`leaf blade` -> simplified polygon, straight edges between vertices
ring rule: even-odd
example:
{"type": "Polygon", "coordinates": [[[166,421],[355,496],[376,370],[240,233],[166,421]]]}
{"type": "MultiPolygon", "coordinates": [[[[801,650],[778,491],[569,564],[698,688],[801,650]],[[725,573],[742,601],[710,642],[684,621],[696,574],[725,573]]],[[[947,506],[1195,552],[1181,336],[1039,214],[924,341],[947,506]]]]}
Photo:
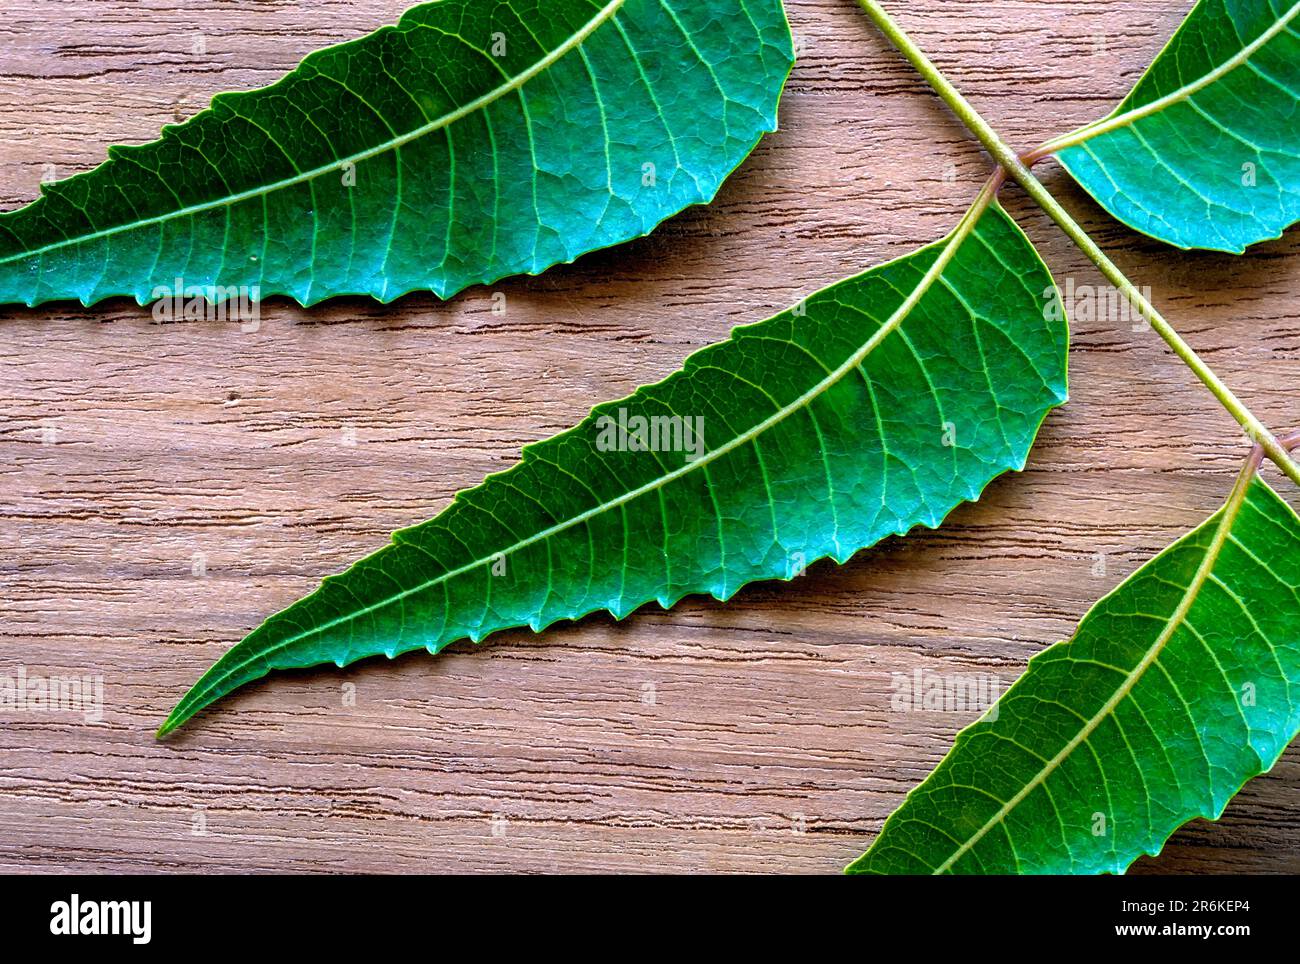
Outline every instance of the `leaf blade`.
{"type": "Polygon", "coordinates": [[[218,662],[178,705],[162,729],[165,733],[226,693],[275,669],[442,647],[511,626],[543,627],[604,609],[621,618],[649,601],[668,608],[689,593],[708,593],[722,600],[753,579],[789,578],[828,555],[841,563],[861,548],[918,525],[933,526],[1004,471],[1021,468],[1043,418],[1065,399],[1068,334],[1055,285],[1026,238],[995,202],[982,214],[973,211],[947,239],[811,296],[800,308],[734,331],[731,339],[695,353],[673,377],[597,408],[581,425],[553,439],[526,447],[518,465],[457,496],[448,510],[428,523],[396,533],[392,543],[259,628],[218,662]],[[691,459],[676,451],[636,451],[637,418],[704,419],[691,425],[720,426],[691,459]]]}
{"type": "Polygon", "coordinates": [[[1242,253],[1249,245],[1277,237],[1300,218],[1300,32],[1300,4],[1288,0],[1200,0],[1130,94],[1111,115],[1058,140],[1067,146],[1054,152],[1069,174],[1117,219],[1150,236],[1180,247],[1242,253]]]}
{"type": "Polygon", "coordinates": [[[1291,696],[1300,674],[1300,520],[1264,482],[1253,480],[1236,510],[1231,504],[1157,556],[1091,609],[1072,638],[1034,656],[1024,676],[998,701],[996,718],[979,720],[959,734],[950,753],[889,819],[871,848],[846,869],[850,873],[1122,873],[1140,854],[1157,854],[1173,831],[1194,817],[1217,818],[1244,782],[1270,768],[1300,728],[1300,701],[1291,696]]]}
{"type": "Polygon", "coordinates": [[[210,108],[146,146],[111,148],[109,161],[95,170],[43,188],[41,200],[0,217],[0,303],[34,303],[75,297],[87,304],[123,293],[143,304],[179,278],[185,287],[258,289],[262,297],[283,294],[308,304],[346,293],[391,300],[413,289],[449,296],[469,285],[545,268],[638,236],[691,204],[706,203],[776,121],[776,104],[794,58],[781,0],[710,0],[677,9],[674,0],[556,0],[542,11],[526,0],[488,5],[478,0],[437,0],[408,10],[397,25],[308,56],[299,68],[268,89],[217,95],[210,108]]]}

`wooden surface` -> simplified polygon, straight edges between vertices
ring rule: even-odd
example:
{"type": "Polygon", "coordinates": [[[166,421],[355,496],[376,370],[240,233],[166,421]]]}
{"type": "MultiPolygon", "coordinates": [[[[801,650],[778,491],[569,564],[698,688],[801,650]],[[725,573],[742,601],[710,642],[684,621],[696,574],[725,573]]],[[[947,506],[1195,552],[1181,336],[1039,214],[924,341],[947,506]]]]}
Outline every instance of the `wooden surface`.
{"type": "MultiPolygon", "coordinates": [[[[782,104],[782,131],[766,140],[708,209],[694,208],[642,240],[534,278],[500,283],[509,311],[493,316],[490,290],[472,290],[444,305],[424,295],[387,307],[350,299],[309,311],[268,303],[258,332],[212,322],[159,325],[133,304],[0,311],[0,672],[104,677],[103,722],[67,713],[0,713],[0,871],[836,871],[861,850],[974,714],[891,712],[891,672],[992,673],[1009,684],[1036,650],[1067,635],[1090,604],[1222,501],[1244,450],[1235,425],[1150,332],[1111,320],[1075,323],[1071,405],[1050,418],[1025,474],[1005,477],[941,531],[894,541],[839,568],[822,564],[793,585],[752,586],[727,606],[698,600],[615,623],[598,617],[536,637],[519,631],[443,654],[281,676],[240,693],[163,745],[151,731],[202,670],[263,618],[517,456],[520,445],[569,426],[592,405],[671,372],[688,352],[844,276],[942,235],[953,225],[987,171],[985,157],[848,0],[787,0],[802,55],[782,104]]],[[[31,200],[49,163],[60,178],[100,162],[109,143],[145,141],[222,90],[266,85],[313,49],[395,19],[401,0],[5,0],[0,26],[0,204],[31,200]]],[[[1021,148],[1109,111],[1182,18],[1188,0],[895,0],[892,9],[997,127],[1021,148]]],[[[1113,224],[1049,163],[1043,175],[1227,380],[1278,431],[1300,421],[1293,395],[1300,363],[1300,231],[1237,258],[1166,250],[1113,224]]],[[[1193,823],[1144,872],[1300,871],[1300,752],[1294,746],[1272,773],[1248,785],[1219,824],[1193,823]]],[[[1099,276],[1013,187],[1006,197],[1062,283],[1096,284],[1099,276]]]]}

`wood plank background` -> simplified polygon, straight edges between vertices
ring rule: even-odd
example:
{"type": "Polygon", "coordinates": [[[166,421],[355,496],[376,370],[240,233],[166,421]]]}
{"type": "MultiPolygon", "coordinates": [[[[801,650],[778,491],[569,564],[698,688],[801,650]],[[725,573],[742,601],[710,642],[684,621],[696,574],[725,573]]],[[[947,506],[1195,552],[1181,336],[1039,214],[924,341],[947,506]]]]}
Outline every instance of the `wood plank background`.
{"type": "MultiPolygon", "coordinates": [[[[1071,405],[1050,418],[1027,472],[1002,479],[942,531],[894,541],[839,568],[822,564],[795,585],[752,586],[728,606],[699,600],[627,619],[592,618],[538,637],[519,631],[441,655],[282,676],[244,691],[164,745],[151,732],[197,674],[262,619],[516,456],[521,445],[569,426],[592,405],[667,374],[691,351],[824,285],[946,233],[985,176],[987,160],[848,0],[786,0],[802,53],[782,106],[782,124],[706,209],[692,209],[645,239],[533,278],[500,283],[509,311],[493,316],[490,291],[472,290],[446,304],[416,295],[388,308],[348,299],[311,311],[268,303],[258,332],[210,322],[160,325],[130,302],[0,313],[0,672],[102,675],[106,688],[101,723],[65,713],[0,715],[0,871],[836,871],[862,849],[973,714],[890,712],[890,673],[924,670],[1015,678],[1034,651],[1069,634],[1088,605],[1221,502],[1244,451],[1237,428],[1150,332],[1115,319],[1075,323],[1071,405]]],[[[0,26],[0,205],[30,201],[41,178],[93,167],[112,143],[143,142],[220,91],[268,84],[313,49],[396,19],[404,0],[5,0],[0,26]]],[[[1109,111],[1187,12],[1188,0],[895,0],[897,15],[1007,137],[1022,148],[1109,111]]],[[[1116,226],[1048,164],[1044,176],[1222,374],[1278,431],[1300,422],[1293,395],[1300,364],[1300,232],[1253,250],[1248,258],[1172,252],[1116,226]]],[[[1293,747],[1273,772],[1249,785],[1218,824],[1193,823],[1141,872],[1300,872],[1300,751],[1293,747]]],[[[1097,284],[1092,268],[1013,187],[1006,198],[1063,283],[1097,284]]]]}

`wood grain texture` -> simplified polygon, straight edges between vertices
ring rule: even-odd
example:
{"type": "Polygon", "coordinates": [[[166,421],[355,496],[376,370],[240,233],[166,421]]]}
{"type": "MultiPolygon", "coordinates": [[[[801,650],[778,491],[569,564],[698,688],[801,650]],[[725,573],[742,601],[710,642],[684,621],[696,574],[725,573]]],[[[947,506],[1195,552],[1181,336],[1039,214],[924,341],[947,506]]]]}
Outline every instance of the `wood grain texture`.
{"type": "MultiPolygon", "coordinates": [[[[1015,679],[1032,653],[1069,634],[1089,604],[1221,503],[1244,452],[1238,429],[1153,335],[1122,320],[1075,321],[1071,404],[1050,418],[1026,473],[1003,478],[941,531],[898,540],[787,585],[753,585],[729,605],[694,600],[627,619],[592,618],[542,635],[517,631],[440,655],[281,676],[238,694],[162,745],[151,732],[197,674],[254,626],[405,526],[432,516],[459,489],[511,464],[523,444],[569,426],[592,405],[672,372],[685,354],[848,274],[937,238],[951,227],[986,174],[987,159],[848,0],[786,0],[802,53],[782,107],[782,124],[706,209],[694,208],[642,240],[536,277],[499,284],[509,310],[494,316],[490,291],[475,289],[445,304],[417,295],[388,307],[347,299],[308,312],[281,302],[265,305],[259,331],[211,322],[159,325],[133,304],[0,311],[0,672],[104,677],[103,722],[64,712],[0,714],[0,871],[836,871],[858,853],[974,714],[891,712],[891,674],[922,670],[1015,679]]],[[[220,91],[269,84],[311,50],[396,19],[400,0],[6,0],[0,26],[0,205],[30,201],[42,177],[96,165],[109,144],[143,142],[220,91]]],[[[891,8],[993,123],[1021,148],[1107,112],[1187,12],[1187,0],[898,0],[891,8]]],[[[1300,365],[1300,232],[1256,248],[1245,258],[1168,251],[1114,224],[1048,163],[1043,176],[1230,384],[1279,431],[1300,421],[1293,394],[1300,365]]],[[[1300,751],[1293,747],[1273,772],[1247,786],[1220,823],[1195,822],[1139,872],[1300,872],[1300,751]]],[[[1063,284],[1101,280],[1043,216],[1010,187],[1005,197],[1063,284]]]]}

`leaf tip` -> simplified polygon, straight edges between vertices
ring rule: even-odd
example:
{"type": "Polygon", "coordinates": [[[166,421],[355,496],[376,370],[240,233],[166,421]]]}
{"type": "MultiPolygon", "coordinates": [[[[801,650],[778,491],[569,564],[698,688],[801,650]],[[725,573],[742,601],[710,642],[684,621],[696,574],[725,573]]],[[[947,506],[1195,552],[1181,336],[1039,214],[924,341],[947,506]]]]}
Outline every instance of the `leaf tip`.
{"type": "Polygon", "coordinates": [[[175,707],[155,732],[155,740],[163,740],[180,727],[194,715],[193,709],[186,709],[183,702],[175,707]]]}

